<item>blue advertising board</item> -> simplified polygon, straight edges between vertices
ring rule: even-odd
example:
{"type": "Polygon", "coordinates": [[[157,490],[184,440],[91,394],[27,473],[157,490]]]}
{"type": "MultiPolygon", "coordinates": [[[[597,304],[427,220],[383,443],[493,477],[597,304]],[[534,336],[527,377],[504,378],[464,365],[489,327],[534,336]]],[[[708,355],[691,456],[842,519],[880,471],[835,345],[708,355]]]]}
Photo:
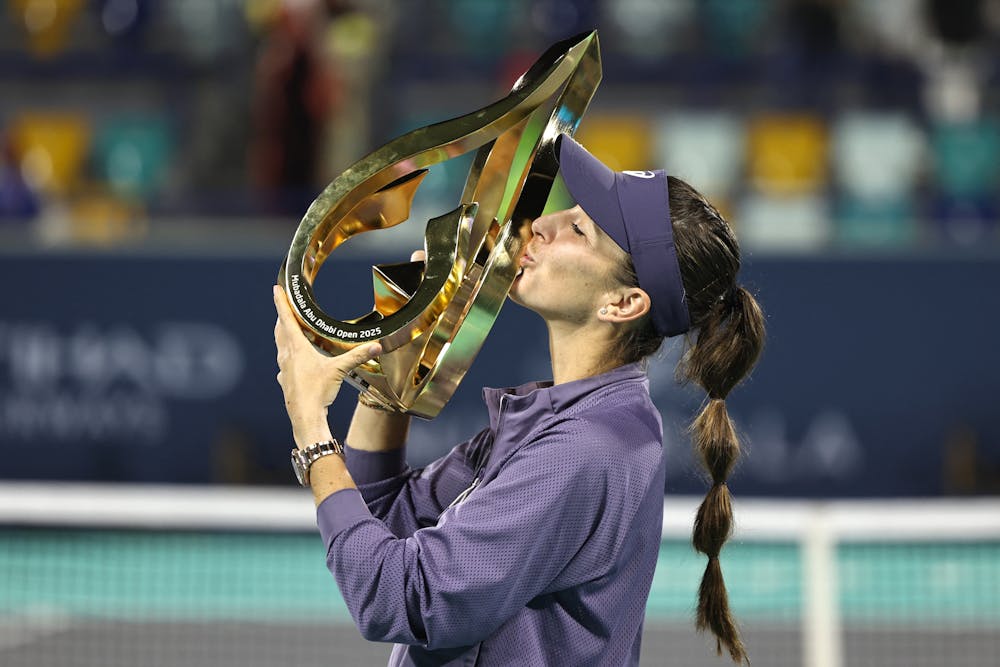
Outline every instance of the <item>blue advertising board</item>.
{"type": "MultiPolygon", "coordinates": [[[[292,441],[275,378],[271,289],[279,258],[250,256],[29,253],[0,256],[0,455],[0,478],[109,481],[293,483],[286,459],[292,441]]],[[[954,491],[984,490],[1000,476],[1000,355],[996,351],[1000,258],[751,258],[741,276],[766,309],[769,339],[766,351],[751,379],[733,392],[727,405],[746,441],[746,454],[731,480],[733,491],[740,495],[843,496],[935,495],[954,491]]],[[[480,397],[481,386],[507,386],[550,376],[545,327],[533,313],[507,303],[482,352],[451,402],[434,422],[414,422],[409,448],[411,464],[424,464],[480,429],[487,419],[480,397]]],[[[649,366],[652,394],[664,417],[668,458],[667,493],[700,493],[705,483],[691,457],[685,429],[704,397],[696,388],[677,386],[672,374],[684,341],[672,340],[649,366]]],[[[370,258],[343,260],[318,282],[320,301],[335,315],[355,315],[370,306],[370,258]]],[[[330,413],[335,432],[344,433],[353,403],[353,389],[347,388],[330,413]]]]}

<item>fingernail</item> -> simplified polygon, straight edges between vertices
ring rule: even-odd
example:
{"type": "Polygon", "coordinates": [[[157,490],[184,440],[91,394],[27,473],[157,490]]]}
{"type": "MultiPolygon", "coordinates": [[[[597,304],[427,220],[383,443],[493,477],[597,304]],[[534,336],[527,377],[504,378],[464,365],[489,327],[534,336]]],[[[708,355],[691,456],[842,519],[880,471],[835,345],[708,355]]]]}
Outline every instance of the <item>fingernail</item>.
{"type": "Polygon", "coordinates": [[[372,356],[376,356],[382,352],[382,347],[378,344],[373,344],[368,347],[368,354],[372,356]]]}
{"type": "Polygon", "coordinates": [[[281,289],[279,285],[273,285],[272,287],[272,291],[273,295],[277,296],[279,293],[280,289],[281,289]]]}

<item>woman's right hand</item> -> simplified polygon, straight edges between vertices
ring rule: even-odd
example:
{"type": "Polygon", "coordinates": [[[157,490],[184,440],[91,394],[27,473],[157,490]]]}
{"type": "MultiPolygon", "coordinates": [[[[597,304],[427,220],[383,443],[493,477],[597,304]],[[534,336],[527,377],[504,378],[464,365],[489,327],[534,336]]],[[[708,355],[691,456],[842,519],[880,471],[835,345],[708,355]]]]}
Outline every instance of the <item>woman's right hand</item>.
{"type": "Polygon", "coordinates": [[[277,380],[283,392],[286,409],[297,441],[306,441],[314,436],[314,430],[321,433],[326,426],[327,408],[336,397],[346,375],[359,365],[366,362],[381,353],[381,346],[376,343],[363,345],[335,357],[325,355],[316,350],[304,335],[295,318],[283,289],[276,285],[273,289],[273,298],[278,317],[274,330],[274,335],[279,371],[277,380]]]}

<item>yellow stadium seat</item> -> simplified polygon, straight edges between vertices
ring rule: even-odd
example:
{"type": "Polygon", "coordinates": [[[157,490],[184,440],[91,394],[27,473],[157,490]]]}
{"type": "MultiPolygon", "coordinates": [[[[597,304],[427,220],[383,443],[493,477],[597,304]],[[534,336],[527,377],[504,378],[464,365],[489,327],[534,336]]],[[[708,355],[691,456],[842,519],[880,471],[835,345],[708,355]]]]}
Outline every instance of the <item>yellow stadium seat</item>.
{"type": "Polygon", "coordinates": [[[141,203],[126,200],[98,190],[85,193],[74,199],[68,211],[71,225],[69,232],[71,239],[77,243],[110,246],[139,238],[148,230],[145,211],[141,203]]]}
{"type": "Polygon", "coordinates": [[[12,120],[9,129],[9,134],[16,157],[26,180],[34,190],[51,194],[65,194],[79,184],[83,165],[89,149],[91,133],[90,123],[85,117],[67,113],[36,113],[22,115],[12,120]]]}
{"type": "Polygon", "coordinates": [[[750,122],[748,129],[748,163],[750,180],[756,189],[763,194],[776,196],[812,194],[828,185],[828,135],[825,123],[819,117],[804,115],[773,115],[760,117],[750,122]]]}
{"type": "Polygon", "coordinates": [[[584,118],[575,136],[592,154],[614,170],[648,170],[664,168],[664,166],[656,163],[656,145],[654,133],[648,118],[631,115],[592,114],[584,118]]]}
{"type": "Polygon", "coordinates": [[[12,15],[15,23],[21,26],[27,34],[30,47],[33,53],[40,57],[49,57],[57,54],[65,49],[68,35],[74,23],[79,17],[80,12],[84,5],[84,0],[11,0],[7,8],[12,15]]]}

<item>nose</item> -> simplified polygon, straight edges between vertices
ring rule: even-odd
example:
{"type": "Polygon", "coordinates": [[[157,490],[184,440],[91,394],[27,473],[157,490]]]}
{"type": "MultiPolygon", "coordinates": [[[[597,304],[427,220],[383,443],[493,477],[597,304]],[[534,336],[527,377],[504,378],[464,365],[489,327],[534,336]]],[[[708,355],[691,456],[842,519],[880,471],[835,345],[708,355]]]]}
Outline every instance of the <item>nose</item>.
{"type": "Polygon", "coordinates": [[[544,241],[550,240],[554,235],[558,222],[556,219],[559,215],[556,213],[550,213],[539,217],[534,220],[531,225],[532,235],[540,237],[544,241]]]}
{"type": "Polygon", "coordinates": [[[543,225],[543,221],[546,216],[541,216],[533,221],[530,226],[531,232],[533,237],[541,237],[544,241],[544,235],[542,227],[543,225]]]}

